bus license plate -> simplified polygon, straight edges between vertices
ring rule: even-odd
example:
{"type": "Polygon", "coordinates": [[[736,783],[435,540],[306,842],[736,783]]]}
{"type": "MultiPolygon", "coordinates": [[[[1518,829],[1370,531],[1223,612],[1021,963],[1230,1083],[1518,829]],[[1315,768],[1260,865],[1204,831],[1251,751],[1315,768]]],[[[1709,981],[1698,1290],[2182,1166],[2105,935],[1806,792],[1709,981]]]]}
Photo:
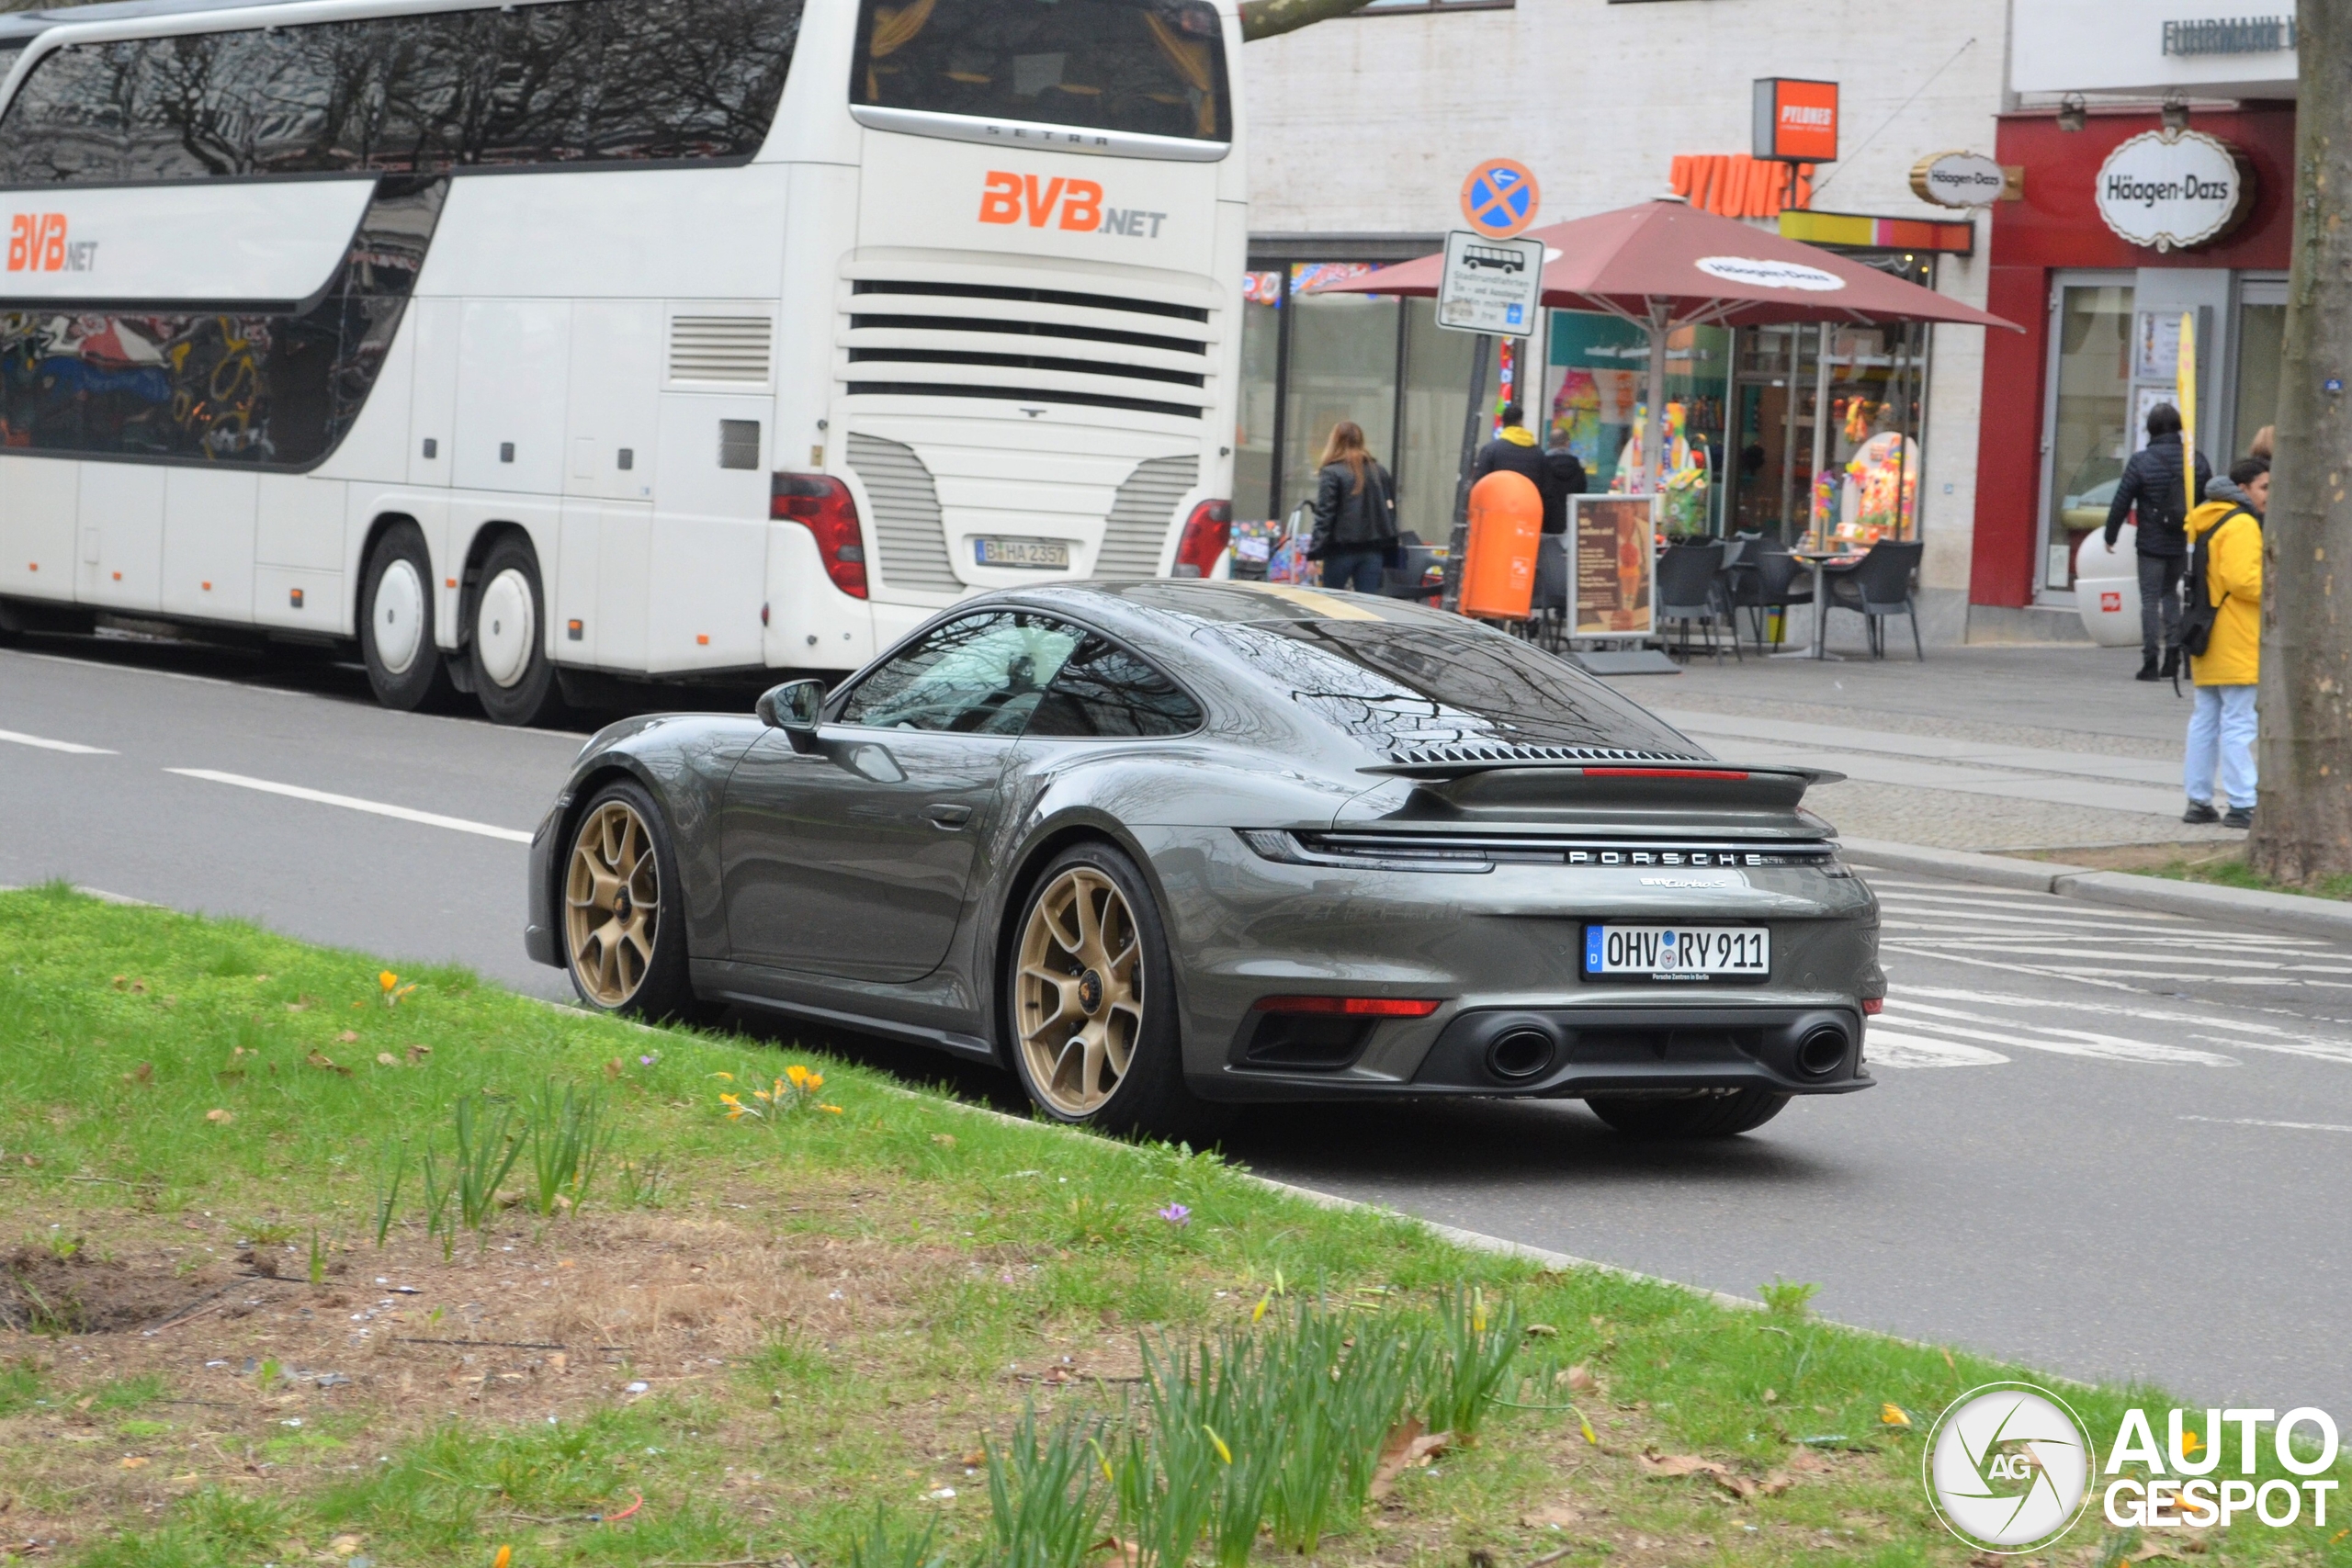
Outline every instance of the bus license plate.
{"type": "Polygon", "coordinates": [[[1702,979],[1718,976],[1764,977],[1770,975],[1769,930],[1762,928],[1595,925],[1586,927],[1583,971],[1589,976],[1642,976],[1656,979],[1702,979]]]}
{"type": "Polygon", "coordinates": [[[975,539],[977,563],[983,566],[1036,569],[1067,569],[1069,564],[1069,548],[1068,541],[1032,538],[981,536],[975,539]]]}

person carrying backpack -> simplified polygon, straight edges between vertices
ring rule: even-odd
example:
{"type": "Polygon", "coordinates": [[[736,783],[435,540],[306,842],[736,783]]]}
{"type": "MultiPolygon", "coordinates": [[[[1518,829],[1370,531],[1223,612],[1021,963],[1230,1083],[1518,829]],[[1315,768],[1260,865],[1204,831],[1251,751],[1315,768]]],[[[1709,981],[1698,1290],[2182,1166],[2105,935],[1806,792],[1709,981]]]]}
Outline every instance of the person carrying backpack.
{"type": "Polygon", "coordinates": [[[2263,514],[2269,489],[2269,463],[2260,457],[2247,457],[2205,488],[2206,500],[2186,520],[2184,534],[2190,547],[2181,644],[2188,651],[2196,700],[2188,728],[2183,782],[2188,801],[2183,822],[2250,829],[2257,791],[2256,739],[2263,561],[2263,514]],[[2216,810],[2216,771],[2228,810],[2216,810]]]}
{"type": "MultiPolygon", "coordinates": [[[[2178,672],[2181,603],[2177,592],[2188,551],[2182,522],[2190,506],[2184,480],[2180,414],[2170,403],[2152,407],[2146,415],[2147,445],[2130,457],[2119,480],[2104,527],[2105,543],[2112,550],[2127,515],[2137,510],[2136,548],[2142,611],[2143,664],[2135,678],[2147,682],[2170,678],[2178,672]]],[[[2202,495],[2211,471],[2203,455],[2195,456],[2198,493],[2202,495]]]]}

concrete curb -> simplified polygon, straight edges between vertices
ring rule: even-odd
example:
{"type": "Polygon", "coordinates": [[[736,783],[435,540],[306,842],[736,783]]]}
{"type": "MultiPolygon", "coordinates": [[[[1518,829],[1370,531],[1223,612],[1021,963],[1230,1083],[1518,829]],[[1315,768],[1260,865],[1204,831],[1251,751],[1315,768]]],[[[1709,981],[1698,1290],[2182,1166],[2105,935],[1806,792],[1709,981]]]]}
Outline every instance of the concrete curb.
{"type": "Polygon", "coordinates": [[[2095,903],[2176,915],[2193,919],[2223,920],[2293,934],[2352,942],[2352,902],[2188,882],[2051,863],[1863,839],[1841,840],[1845,858],[1860,865],[1936,875],[1979,885],[2051,894],[2095,903]]]}

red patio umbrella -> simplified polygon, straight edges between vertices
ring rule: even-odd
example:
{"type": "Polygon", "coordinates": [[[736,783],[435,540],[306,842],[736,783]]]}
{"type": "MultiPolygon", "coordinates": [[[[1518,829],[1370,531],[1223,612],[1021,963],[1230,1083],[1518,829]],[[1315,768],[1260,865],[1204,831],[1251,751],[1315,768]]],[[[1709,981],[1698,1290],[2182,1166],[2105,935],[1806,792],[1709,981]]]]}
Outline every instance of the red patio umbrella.
{"type": "MultiPolygon", "coordinates": [[[[1836,254],[1669,197],[1529,231],[1547,246],[1541,302],[1547,307],[1602,312],[1643,327],[1650,334],[1644,467],[1654,471],[1663,447],[1666,336],[1679,327],[1824,321],[1864,325],[1929,321],[2023,330],[2015,323],[1836,254]]],[[[1312,291],[1432,297],[1438,293],[1444,257],[1440,254],[1321,286],[1312,291]]]]}

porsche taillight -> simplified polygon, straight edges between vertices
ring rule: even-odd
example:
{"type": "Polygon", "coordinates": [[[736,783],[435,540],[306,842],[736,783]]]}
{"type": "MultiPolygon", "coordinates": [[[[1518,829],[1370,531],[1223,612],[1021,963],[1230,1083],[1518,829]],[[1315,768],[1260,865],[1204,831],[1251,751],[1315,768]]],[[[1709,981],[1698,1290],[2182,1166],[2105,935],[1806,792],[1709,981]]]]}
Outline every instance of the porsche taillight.
{"type": "Polygon", "coordinates": [[[862,599],[868,597],[867,577],[860,521],[854,498],[842,479],[829,476],[777,472],[772,476],[771,519],[797,522],[808,528],[815,537],[827,575],[836,588],[847,595],[862,599]]]}
{"type": "Polygon", "coordinates": [[[1172,572],[1173,577],[1207,577],[1228,545],[1231,525],[1231,502],[1227,500],[1209,500],[1197,504],[1187,518],[1178,543],[1172,572]]]}

